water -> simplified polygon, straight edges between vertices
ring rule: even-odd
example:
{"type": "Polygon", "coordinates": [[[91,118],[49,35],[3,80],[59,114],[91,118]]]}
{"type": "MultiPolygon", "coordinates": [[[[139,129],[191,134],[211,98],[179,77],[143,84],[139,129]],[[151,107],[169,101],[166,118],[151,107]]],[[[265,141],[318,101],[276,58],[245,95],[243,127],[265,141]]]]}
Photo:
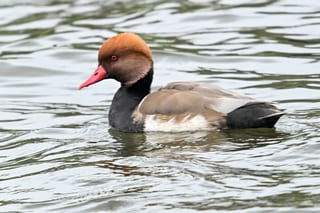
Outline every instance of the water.
{"type": "Polygon", "coordinates": [[[320,212],[320,118],[320,64],[320,0],[266,0],[216,1],[202,0],[158,1],[154,0],[136,1],[73,1],[69,0],[33,1],[1,0],[0,8],[0,212],[198,212],[320,212]],[[235,130],[218,132],[126,134],[110,129],[107,119],[107,112],[114,93],[119,85],[110,79],[79,92],[76,87],[91,74],[97,65],[97,51],[104,39],[123,31],[139,33],[151,47],[155,63],[154,90],[171,81],[197,81],[213,83],[259,99],[277,101],[280,107],[296,110],[280,120],[275,129],[235,130]]]}

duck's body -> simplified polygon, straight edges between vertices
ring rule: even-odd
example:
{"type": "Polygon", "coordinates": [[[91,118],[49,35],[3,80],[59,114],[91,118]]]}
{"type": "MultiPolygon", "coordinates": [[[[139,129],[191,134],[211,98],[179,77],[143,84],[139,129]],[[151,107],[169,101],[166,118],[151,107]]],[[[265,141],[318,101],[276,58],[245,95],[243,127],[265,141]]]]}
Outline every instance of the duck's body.
{"type": "Polygon", "coordinates": [[[79,87],[80,89],[90,85],[106,78],[113,78],[121,82],[121,86],[114,96],[109,113],[109,122],[112,127],[118,130],[126,132],[161,131],[165,131],[169,132],[178,131],[212,130],[230,128],[246,128],[273,127],[278,120],[285,112],[272,104],[267,102],[258,101],[246,96],[240,95],[213,85],[204,83],[181,82],[171,83],[155,92],[150,93],[150,89],[153,75],[153,65],[151,53],[149,49],[142,39],[136,35],[129,33],[123,33],[111,38],[105,42],[99,52],[99,66],[93,75],[79,87]]]}

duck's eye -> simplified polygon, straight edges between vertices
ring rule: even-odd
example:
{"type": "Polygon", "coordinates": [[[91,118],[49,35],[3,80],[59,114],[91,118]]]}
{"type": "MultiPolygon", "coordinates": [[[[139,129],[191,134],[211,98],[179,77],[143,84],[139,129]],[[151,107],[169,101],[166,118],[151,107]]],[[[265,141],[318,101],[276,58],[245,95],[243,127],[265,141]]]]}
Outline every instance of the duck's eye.
{"type": "Polygon", "coordinates": [[[112,56],[111,57],[111,61],[113,61],[114,62],[118,60],[118,57],[114,55],[112,56]]]}

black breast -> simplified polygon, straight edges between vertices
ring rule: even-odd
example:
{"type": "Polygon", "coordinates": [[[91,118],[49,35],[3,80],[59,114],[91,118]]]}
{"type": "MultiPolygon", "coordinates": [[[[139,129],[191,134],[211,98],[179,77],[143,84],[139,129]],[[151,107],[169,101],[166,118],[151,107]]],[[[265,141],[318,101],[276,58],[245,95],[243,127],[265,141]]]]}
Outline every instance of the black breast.
{"type": "Polygon", "coordinates": [[[153,69],[151,68],[147,75],[141,79],[137,82],[131,85],[122,85],[116,93],[112,101],[111,107],[109,113],[109,124],[114,128],[120,131],[127,132],[142,132],[144,128],[144,123],[137,123],[133,121],[132,114],[144,97],[150,93],[150,89],[153,75],[153,69]]]}

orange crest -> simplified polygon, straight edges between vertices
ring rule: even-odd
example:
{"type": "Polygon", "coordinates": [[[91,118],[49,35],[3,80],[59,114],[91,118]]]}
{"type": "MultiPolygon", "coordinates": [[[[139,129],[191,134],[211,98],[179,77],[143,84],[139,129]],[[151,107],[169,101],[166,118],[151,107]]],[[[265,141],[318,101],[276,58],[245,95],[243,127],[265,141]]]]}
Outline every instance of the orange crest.
{"type": "Polygon", "coordinates": [[[99,51],[99,61],[108,56],[119,53],[128,51],[133,52],[137,52],[143,54],[149,58],[151,61],[152,59],[152,54],[149,48],[143,39],[141,39],[138,35],[131,33],[122,33],[117,35],[110,38],[104,42],[99,51]]]}

